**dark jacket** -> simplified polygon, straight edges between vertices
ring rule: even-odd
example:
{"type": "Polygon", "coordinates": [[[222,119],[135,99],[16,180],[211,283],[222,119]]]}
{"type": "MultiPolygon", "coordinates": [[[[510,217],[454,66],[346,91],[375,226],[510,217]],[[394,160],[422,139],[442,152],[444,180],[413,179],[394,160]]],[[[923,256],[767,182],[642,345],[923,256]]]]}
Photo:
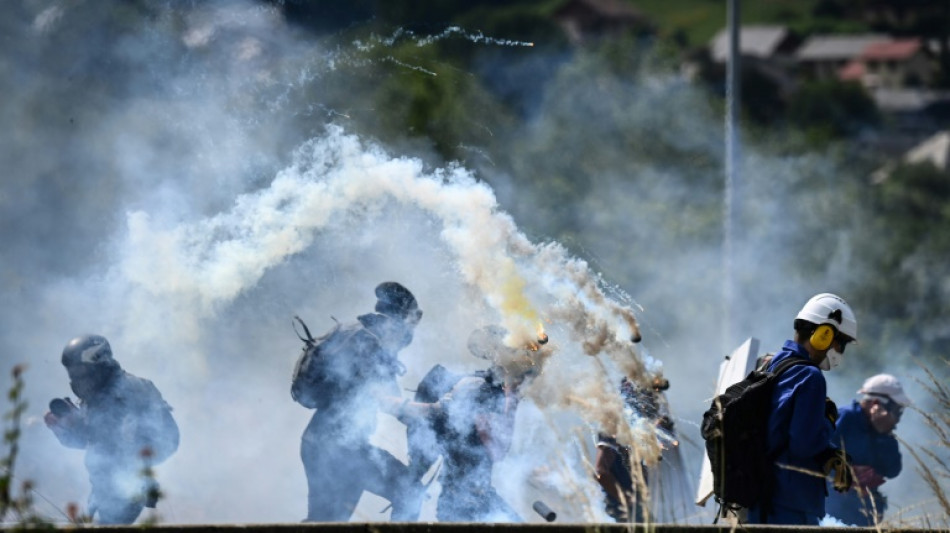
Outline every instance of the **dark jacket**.
{"type": "Polygon", "coordinates": [[[106,379],[91,391],[64,423],[51,426],[55,435],[65,446],[86,449],[85,462],[92,490],[89,499],[90,514],[97,513],[100,523],[121,524],[133,522],[146,504],[154,506],[152,499],[157,492],[157,484],[141,475],[145,466],[157,464],[165,460],[177,450],[179,443],[179,430],[169,407],[152,381],[134,376],[115,366],[106,379]]]}
{"type": "Polygon", "coordinates": [[[171,414],[171,408],[151,381],[117,369],[113,376],[94,394],[80,404],[78,413],[81,423],[53,427],[54,433],[63,445],[87,450],[86,464],[133,463],[139,469],[144,462],[143,451],[147,449],[151,464],[156,464],[166,459],[176,451],[179,443],[179,430],[171,414]]]}

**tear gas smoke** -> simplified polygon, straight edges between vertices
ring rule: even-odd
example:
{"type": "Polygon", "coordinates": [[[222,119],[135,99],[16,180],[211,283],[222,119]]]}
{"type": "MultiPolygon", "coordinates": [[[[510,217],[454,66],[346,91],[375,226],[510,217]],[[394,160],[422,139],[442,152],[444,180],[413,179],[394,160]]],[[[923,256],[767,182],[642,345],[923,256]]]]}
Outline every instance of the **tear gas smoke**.
{"type": "MultiPolygon", "coordinates": [[[[639,332],[632,310],[603,295],[598,276],[556,242],[532,243],[499,207],[492,190],[459,165],[429,170],[421,160],[396,156],[335,126],[307,142],[286,145],[296,138],[280,109],[289,102],[285,87],[321,78],[320,68],[339,68],[350,60],[328,53],[326,63],[305,62],[301,69],[267,59],[314,55],[314,44],[274,37],[291,34],[269,10],[231,2],[224,11],[212,4],[181,12],[158,11],[152,26],[110,52],[112,63],[136,68],[101,71],[102,42],[84,40],[85,29],[114,23],[108,11],[56,4],[30,18],[30,9],[9,11],[4,22],[27,52],[43,59],[22,67],[37,90],[9,91],[8,120],[33,124],[20,111],[38,103],[60,105],[37,122],[37,133],[62,140],[61,158],[46,158],[17,139],[5,138],[4,154],[23,153],[19,185],[32,194],[16,205],[4,190],[4,220],[27,219],[34,228],[55,227],[41,248],[10,239],[7,249],[28,252],[23,261],[6,264],[3,276],[20,311],[5,319],[5,361],[28,352],[30,409],[19,474],[35,481],[41,504],[52,517],[69,502],[83,503],[89,490],[81,452],[63,449],[40,421],[49,399],[68,395],[68,381],[58,359],[65,341],[86,331],[106,335],[124,369],[153,381],[173,409],[182,433],[179,451],[155,470],[165,496],[157,512],[165,522],[295,522],[305,514],[306,487],[299,455],[299,440],[309,413],[290,401],[289,377],[300,349],[290,319],[299,313],[317,333],[331,325],[330,315],[347,320],[372,308],[372,286],[394,278],[414,291],[425,313],[412,345],[401,355],[409,370],[401,385],[410,390],[435,362],[473,371],[486,363],[468,355],[463,340],[473,328],[492,322],[506,326],[512,347],[538,340],[537,327],[543,322],[552,341],[532,354],[541,370],[519,412],[514,442],[496,484],[526,519],[539,493],[565,518],[598,516],[600,495],[586,463],[595,425],[622,425],[612,412],[621,406],[608,370],[640,375],[644,364],[629,342],[639,332]],[[58,69],[69,60],[78,72],[108,72],[125,91],[101,93],[93,77],[80,77],[82,91],[61,89],[58,69]],[[54,213],[58,182],[39,177],[47,174],[85,180],[61,213],[54,213]],[[61,132],[55,124],[55,109],[68,113],[82,130],[61,132]],[[569,385],[591,381],[581,403],[568,398],[569,385]],[[67,59],[39,50],[46,45],[71,51],[67,59]],[[284,151],[296,145],[291,165],[282,162],[284,151]],[[176,61],[176,50],[194,61],[176,61]],[[32,259],[42,270],[25,268],[32,259]],[[298,77],[276,82],[289,72],[298,77]]],[[[405,457],[404,428],[383,416],[375,443],[405,457]]],[[[354,519],[385,520],[369,495],[354,519]]]]}
{"type": "MultiPolygon", "coordinates": [[[[632,311],[606,298],[586,264],[572,257],[557,243],[533,244],[521,234],[509,216],[499,211],[491,190],[460,167],[425,173],[418,161],[392,157],[333,127],[326,136],[306,143],[296,154],[294,165],[278,174],[269,188],[237,199],[233,210],[193,224],[164,228],[154,227],[146,213],[130,213],[127,242],[118,275],[157,310],[176,309],[172,327],[179,331],[198,329],[221,308],[255,287],[269,271],[280,268],[291,257],[314,246],[317,234],[331,232],[335,239],[346,239],[362,226],[375,227],[383,220],[398,221],[407,209],[433,226],[424,232],[408,227],[403,230],[423,238],[439,238],[449,252],[445,262],[437,265],[443,281],[462,285],[469,297],[455,304],[476,311],[477,322],[499,322],[507,328],[514,347],[536,340],[536,322],[543,316],[560,338],[556,348],[532,352],[542,375],[528,395],[579,414],[581,419],[615,432],[623,430],[607,374],[585,356],[602,355],[631,376],[641,376],[644,367],[628,340],[638,332],[632,311]],[[579,386],[566,381],[577,372],[590,374],[580,403],[572,399],[579,386]],[[563,374],[544,370],[550,362],[573,370],[563,374]]],[[[439,287],[418,279],[406,285],[422,292],[421,304],[425,310],[426,293],[439,291],[439,287]]],[[[205,354],[193,353],[196,360],[178,362],[186,368],[206,368],[205,354]]],[[[404,261],[398,255],[406,249],[389,251],[387,261],[404,261]]],[[[655,461],[658,451],[650,448],[643,455],[655,461]]],[[[314,291],[317,298],[334,288],[327,287],[314,291]]],[[[439,361],[437,354],[425,354],[424,359],[439,361]]],[[[425,368],[410,358],[409,367],[425,368]]],[[[425,324],[420,328],[433,332],[433,326],[425,324]]]]}
{"type": "MultiPolygon", "coordinates": [[[[708,403],[721,354],[708,340],[718,338],[720,236],[703,225],[703,210],[719,212],[719,196],[695,185],[718,179],[721,120],[705,95],[670,75],[627,84],[586,70],[581,56],[537,95],[537,118],[509,136],[511,164],[477,170],[412,158],[326,121],[347,125],[365,106],[355,80],[330,74],[374,66],[364,53],[391,45],[377,39],[330,51],[285,23],[275,8],[252,2],[122,4],[62,2],[11,2],[0,18],[7,39],[0,76],[5,98],[0,153],[8,173],[0,190],[4,261],[0,268],[6,302],[0,328],[4,363],[27,363],[28,412],[17,475],[33,481],[41,509],[54,517],[69,502],[83,503],[89,487],[80,452],[62,448],[40,421],[49,399],[68,395],[68,379],[58,359],[66,340],[88,331],[106,335],[124,369],[153,381],[173,408],[181,430],[181,448],[155,472],[165,494],[157,513],[167,523],[297,522],[306,512],[306,484],[299,456],[300,436],[310,415],[289,398],[289,378],[301,345],[290,324],[294,314],[304,318],[315,334],[373,308],[372,288],[382,280],[398,280],[414,292],[425,314],[402,358],[409,370],[400,383],[406,396],[435,362],[466,372],[487,366],[463,345],[471,329],[496,322],[507,327],[511,347],[537,341],[540,323],[551,339],[532,355],[543,373],[526,389],[509,454],[496,468],[495,485],[524,518],[540,520],[530,503],[545,501],[563,521],[607,521],[590,466],[595,431],[616,432],[649,462],[665,454],[658,468],[675,472],[662,480],[687,480],[698,474],[700,446],[695,422],[708,403]],[[651,428],[625,422],[618,387],[620,375],[639,377],[662,368],[673,384],[669,393],[683,447],[662,453],[651,428]],[[545,219],[529,189],[499,169],[591,181],[587,194],[545,219]],[[523,228],[557,226],[555,217],[575,217],[575,243],[529,239],[523,228]],[[638,152],[670,148],[687,166],[661,169],[640,163],[638,152]],[[598,269],[636,289],[636,299],[598,274],[598,269]],[[584,251],[584,261],[569,252],[565,245],[584,251]]],[[[744,172],[770,179],[749,181],[738,280],[747,293],[738,321],[769,350],[787,337],[791,317],[809,295],[870,274],[852,269],[848,212],[834,203],[835,194],[803,186],[803,175],[838,176],[841,170],[819,155],[768,157],[748,148],[744,172]],[[825,275],[806,280],[784,244],[828,227],[839,228],[825,275]],[[841,213],[836,224],[825,224],[827,212],[841,213]]],[[[394,33],[423,45],[457,35],[478,45],[526,47],[529,43],[491,39],[452,28],[432,37],[394,33]]],[[[387,416],[373,442],[405,457],[405,428],[387,416]]],[[[828,390],[840,405],[866,375],[830,373],[828,390]]],[[[367,495],[353,519],[382,521],[384,504],[367,495]]],[[[917,480],[906,472],[887,486],[895,508],[917,480]]],[[[675,482],[650,491],[656,496],[683,491],[675,482]]],[[[429,76],[429,64],[412,64],[410,75],[429,76]]],[[[897,430],[907,436],[912,417],[897,430]]],[[[696,511],[676,509],[677,520],[696,511]]]]}
{"type": "MultiPolygon", "coordinates": [[[[77,281],[75,302],[60,298],[67,307],[109,303],[108,320],[93,325],[111,335],[117,360],[130,359],[151,370],[142,373],[158,381],[182,426],[182,449],[162,470],[172,521],[296,520],[295,513],[246,514],[208,504],[206,491],[232,490],[217,469],[245,471],[292,509],[306,498],[302,487],[277,487],[273,472],[286,475],[296,462],[293,444],[300,438],[290,420],[294,405],[274,401],[284,395],[295,351],[288,320],[294,310],[306,316],[364,311],[374,279],[399,278],[416,293],[426,315],[404,360],[411,370],[406,379],[407,388],[434,362],[456,363],[462,347],[452,345],[453,331],[492,321],[504,324],[515,347],[537,339],[537,321],[543,318],[556,341],[532,353],[542,374],[528,390],[529,398],[552,409],[520,423],[532,426],[531,447],[512,452],[504,481],[510,497],[528,502],[527,480],[539,478],[538,469],[556,466],[577,485],[589,485],[589,474],[582,466],[586,423],[620,432],[625,424],[616,416],[621,406],[600,357],[634,377],[643,373],[643,364],[628,339],[638,330],[631,310],[606,298],[588,267],[556,243],[532,244],[498,206],[490,188],[457,166],[426,173],[418,160],[392,157],[335,127],[298,149],[292,165],[278,174],[268,188],[238,197],[230,211],[179,225],[162,225],[146,211],[129,212],[124,239],[114,244],[118,260],[104,277],[77,281]],[[264,325],[249,325],[247,317],[233,317],[282,300],[286,302],[264,325]],[[246,464],[262,452],[282,465],[262,479],[246,464]],[[245,434],[245,428],[259,427],[267,410],[277,411],[266,433],[245,434]],[[247,378],[243,372],[262,366],[269,382],[247,378]],[[198,464],[214,449],[221,464],[198,464]],[[536,462],[540,454],[528,452],[542,444],[547,465],[536,462]],[[141,358],[159,357],[167,364],[150,364],[141,358]],[[284,443],[262,451],[277,438],[284,443]],[[242,376],[239,383],[230,382],[229,375],[242,376]],[[264,411],[254,403],[266,398],[264,411]],[[554,444],[574,441],[566,448],[554,444]],[[563,456],[577,454],[572,463],[563,456]],[[362,306],[344,300],[363,300],[362,306]]],[[[378,437],[384,447],[399,446],[398,428],[378,437]]],[[[646,449],[642,455],[656,460],[658,450],[646,449]]],[[[575,511],[590,505],[590,501],[574,502],[575,511]]],[[[577,498],[568,491],[560,491],[559,498],[577,498]]],[[[590,488],[580,495],[596,501],[590,488]]]]}

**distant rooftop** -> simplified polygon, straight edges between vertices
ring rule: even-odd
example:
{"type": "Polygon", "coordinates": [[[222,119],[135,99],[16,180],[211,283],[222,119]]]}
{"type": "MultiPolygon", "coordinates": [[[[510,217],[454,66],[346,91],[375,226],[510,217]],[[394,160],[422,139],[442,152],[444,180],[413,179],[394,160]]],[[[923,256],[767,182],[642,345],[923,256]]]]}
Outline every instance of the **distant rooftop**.
{"type": "Polygon", "coordinates": [[[814,61],[847,60],[860,56],[870,44],[891,42],[891,38],[885,35],[869,34],[845,36],[837,35],[819,35],[808,38],[798,51],[796,55],[799,61],[814,61]]]}
{"type": "MultiPolygon", "coordinates": [[[[945,130],[937,133],[904,153],[901,159],[904,163],[917,164],[929,162],[939,169],[944,171],[950,168],[950,131],[945,130]]],[[[897,165],[892,161],[872,173],[871,177],[874,183],[881,183],[889,178],[897,165]]]]}
{"type": "Polygon", "coordinates": [[[942,131],[928,139],[911,150],[904,156],[904,160],[909,163],[915,163],[932,162],[938,169],[946,170],[950,161],[950,132],[946,131],[942,131]]]}
{"type": "MultiPolygon", "coordinates": [[[[785,26],[771,26],[767,25],[757,26],[749,26],[741,27],[739,38],[740,42],[740,50],[742,55],[752,57],[767,58],[773,56],[790,33],[785,26]]],[[[713,59],[718,62],[725,62],[728,56],[729,38],[729,32],[727,28],[719,31],[710,43],[710,52],[713,59]]]]}
{"type": "Polygon", "coordinates": [[[950,102],[950,91],[938,91],[909,88],[898,89],[878,88],[872,91],[872,95],[879,108],[885,111],[905,113],[912,112],[919,112],[933,105],[943,102],[950,102]]]}
{"type": "Polygon", "coordinates": [[[922,47],[922,41],[917,38],[910,38],[908,39],[897,39],[886,42],[874,42],[866,46],[861,56],[862,60],[900,60],[909,58],[918,52],[922,47]]]}

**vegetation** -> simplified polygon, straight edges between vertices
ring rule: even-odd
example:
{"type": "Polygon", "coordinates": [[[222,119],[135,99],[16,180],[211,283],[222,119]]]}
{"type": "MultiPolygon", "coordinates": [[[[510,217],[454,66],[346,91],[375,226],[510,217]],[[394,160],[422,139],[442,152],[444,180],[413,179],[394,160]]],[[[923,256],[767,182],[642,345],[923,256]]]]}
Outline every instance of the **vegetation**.
{"type": "MultiPolygon", "coordinates": [[[[29,404],[23,399],[25,365],[16,365],[12,371],[13,382],[6,399],[10,402],[10,409],[3,417],[9,422],[3,433],[7,452],[0,460],[0,520],[0,524],[14,523],[19,528],[54,530],[55,526],[52,520],[38,512],[34,505],[33,494],[35,489],[31,480],[22,480],[18,491],[13,489],[17,479],[15,472],[21,436],[21,420],[29,404]]],[[[155,479],[155,475],[151,462],[152,451],[145,448],[142,452],[143,467],[141,473],[147,489],[143,497],[147,501],[158,502],[163,496],[155,479]]],[[[63,515],[72,525],[81,526],[92,522],[92,517],[82,513],[78,505],[71,502],[66,505],[63,515]]],[[[158,525],[159,521],[158,515],[153,513],[143,520],[142,526],[158,525]]]]}
{"type": "Polygon", "coordinates": [[[928,381],[918,381],[928,394],[928,399],[933,405],[928,408],[915,409],[925,420],[934,437],[934,441],[923,443],[911,443],[901,439],[901,444],[909,451],[917,465],[917,471],[934,497],[938,507],[943,513],[941,517],[925,517],[923,521],[926,527],[944,529],[950,526],[950,455],[950,392],[946,372],[950,365],[950,360],[945,359],[941,373],[924,366],[928,381]]]}
{"type": "Polygon", "coordinates": [[[15,475],[15,467],[19,451],[21,419],[27,408],[27,403],[23,398],[24,381],[22,375],[25,369],[21,364],[12,369],[13,384],[7,395],[11,408],[3,417],[9,423],[4,431],[4,444],[7,448],[7,453],[0,460],[0,522],[4,523],[12,521],[23,527],[53,529],[52,524],[36,512],[32,499],[33,489],[32,482],[24,480],[17,491],[13,489],[17,479],[15,475]]]}
{"type": "Polygon", "coordinates": [[[842,82],[815,82],[806,84],[794,94],[789,105],[788,114],[790,123],[807,132],[813,137],[816,145],[821,146],[834,139],[845,137],[853,137],[860,133],[874,128],[880,121],[879,113],[873,100],[858,82],[841,83],[842,82]]]}
{"type": "Polygon", "coordinates": [[[904,339],[908,353],[918,353],[931,362],[941,361],[950,348],[950,338],[945,332],[945,318],[950,312],[944,262],[940,259],[950,252],[950,178],[950,172],[938,170],[930,163],[900,166],[883,182],[864,191],[869,210],[873,215],[863,227],[866,244],[863,261],[871,271],[885,274],[863,278],[860,286],[854,286],[875,316],[870,319],[885,325],[878,340],[886,345],[904,339]]]}

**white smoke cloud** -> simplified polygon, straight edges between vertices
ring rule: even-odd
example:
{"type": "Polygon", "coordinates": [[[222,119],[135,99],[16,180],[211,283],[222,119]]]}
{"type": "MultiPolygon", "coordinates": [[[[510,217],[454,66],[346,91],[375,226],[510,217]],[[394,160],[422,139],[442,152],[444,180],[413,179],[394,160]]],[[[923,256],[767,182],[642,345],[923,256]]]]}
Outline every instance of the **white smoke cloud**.
{"type": "MultiPolygon", "coordinates": [[[[461,322],[471,324],[498,321],[509,328],[514,346],[533,341],[538,320],[548,323],[559,347],[550,363],[580,370],[595,363],[589,355],[606,354],[628,371],[641,369],[630,339],[636,326],[631,310],[607,299],[597,286],[597,276],[555,244],[533,245],[519,232],[510,217],[499,211],[491,190],[460,167],[425,174],[418,161],[392,157],[335,128],[325,137],[310,141],[298,151],[294,165],[278,174],[270,188],[237,198],[233,210],[196,223],[164,229],[152,227],[145,212],[129,215],[128,235],[118,276],[131,288],[131,301],[149,301],[124,317],[127,327],[163,319],[186,343],[201,343],[206,323],[246,292],[253,290],[270,271],[278,273],[289,258],[312,247],[322,260],[314,268],[332,264],[344,241],[376,266],[380,282],[413,254],[415,246],[409,243],[378,257],[349,239],[364,226],[378,228],[381,221],[399,226],[418,215],[431,228],[401,227],[397,241],[440,239],[432,244],[444,256],[424,266],[440,283],[414,277],[407,285],[418,294],[423,310],[443,299],[441,285],[457,286],[469,296],[446,305],[446,311],[428,313],[420,330],[435,332],[453,328],[451,308],[465,308],[461,322]],[[315,240],[319,232],[340,242],[323,251],[315,240]]],[[[577,373],[551,373],[552,378],[539,380],[537,395],[547,404],[581,407],[587,421],[611,420],[614,427],[619,401],[604,373],[590,377],[600,384],[577,393],[577,373]],[[572,399],[579,394],[586,399],[581,404],[572,399]],[[598,396],[610,398],[600,406],[598,396]]],[[[422,358],[407,360],[410,367],[425,370],[435,362],[451,362],[459,356],[445,353],[445,347],[458,353],[467,333],[463,330],[444,338],[436,332],[435,345],[426,346],[422,337],[411,350],[422,358]]],[[[178,363],[183,369],[203,369],[217,353],[203,353],[192,346],[178,363]]],[[[158,330],[156,339],[140,336],[137,343],[168,342],[166,333],[158,330]]],[[[376,229],[365,237],[375,244],[387,233],[376,229]]],[[[325,288],[313,291],[318,298],[329,290],[325,288]]],[[[375,282],[367,280],[361,284],[370,289],[375,282]]]]}
{"type": "MultiPolygon", "coordinates": [[[[317,135],[293,121],[304,115],[341,115],[319,107],[320,79],[327,71],[347,69],[347,58],[296,35],[273,10],[251,2],[202,3],[190,10],[158,9],[162,15],[116,45],[92,31],[108,23],[107,10],[52,1],[17,4],[0,21],[18,46],[3,56],[4,123],[17,124],[0,137],[9,177],[0,189],[4,242],[3,289],[9,296],[0,337],[5,365],[27,361],[28,418],[17,476],[35,482],[41,508],[56,517],[67,501],[84,502],[88,489],[81,452],[62,448],[40,420],[50,398],[69,394],[59,355],[68,338],[89,331],[107,336],[125,370],[153,380],[173,407],[183,433],[179,452],[156,470],[167,497],[158,505],[162,520],[171,523],[296,522],[306,512],[306,489],[298,442],[310,413],[290,400],[288,380],[300,348],[290,321],[298,313],[316,333],[373,309],[372,288],[382,280],[399,280],[415,293],[426,315],[402,358],[409,368],[400,385],[410,390],[437,361],[462,372],[485,366],[465,350],[465,339],[474,327],[499,321],[509,329],[513,346],[534,340],[539,322],[550,336],[550,356],[520,409],[515,443],[495,479],[500,491],[530,521],[534,498],[548,502],[564,521],[605,521],[600,494],[589,473],[595,431],[619,426],[618,376],[660,369],[671,381],[670,399],[683,447],[680,477],[698,476],[700,445],[696,423],[707,404],[720,355],[720,241],[717,232],[691,228],[693,239],[673,239],[664,229],[678,227],[677,209],[718,209],[719,198],[696,197],[688,182],[661,170],[603,158],[614,170],[598,174],[589,197],[577,200],[586,226],[572,247],[586,251],[582,261],[561,243],[527,237],[522,226],[533,221],[529,197],[507,215],[491,187],[463,165],[428,165],[335,126],[317,135]],[[294,91],[310,82],[318,85],[310,108],[295,108],[294,91]],[[648,272],[626,291],[608,282],[628,269],[648,272]],[[634,349],[630,341],[642,326],[643,344],[634,349]],[[103,67],[102,56],[131,69],[103,67]]],[[[826,279],[801,279],[792,268],[777,273],[763,267],[797,230],[788,220],[808,213],[783,201],[805,173],[835,173],[819,156],[790,160],[750,154],[746,171],[771,178],[748,186],[751,242],[738,262],[750,290],[741,330],[761,338],[763,350],[774,350],[788,334],[790,319],[807,297],[850,273],[845,232],[826,279]]],[[[658,138],[696,152],[715,151],[718,125],[703,96],[660,79],[636,108],[617,103],[627,86],[597,93],[607,114],[618,110],[653,124],[658,138]],[[675,97],[680,114],[662,114],[675,97]]],[[[605,144],[612,134],[598,108],[579,105],[587,84],[562,101],[545,95],[541,115],[570,112],[574,134],[605,144]]],[[[904,475],[885,486],[895,507],[916,503],[911,465],[906,462],[904,475]]],[[[386,419],[375,441],[400,456],[406,454],[401,424],[386,419]]],[[[829,389],[842,404],[864,377],[831,375],[829,389]]],[[[355,519],[381,520],[382,502],[363,502],[355,519]]],[[[603,160],[567,150],[548,158],[603,160]]],[[[648,460],[659,454],[653,442],[638,434],[648,460]]],[[[513,179],[504,190],[511,199],[524,193],[513,179]]],[[[809,208],[832,200],[819,197],[809,208]]]]}

